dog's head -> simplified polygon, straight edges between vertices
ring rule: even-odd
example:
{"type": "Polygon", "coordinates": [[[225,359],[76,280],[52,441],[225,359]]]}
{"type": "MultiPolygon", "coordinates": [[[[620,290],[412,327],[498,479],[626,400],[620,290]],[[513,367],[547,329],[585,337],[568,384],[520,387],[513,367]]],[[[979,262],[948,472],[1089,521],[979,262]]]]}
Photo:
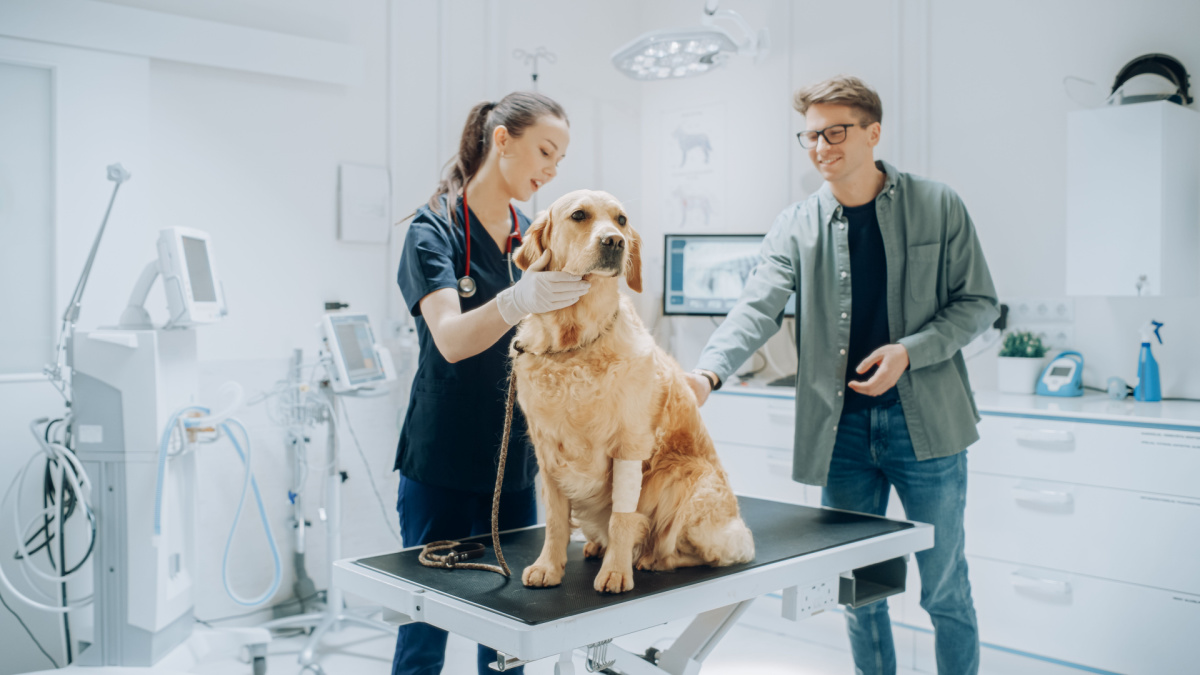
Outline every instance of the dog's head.
{"type": "Polygon", "coordinates": [[[630,224],[624,209],[618,200],[607,192],[580,190],[563,195],[538,216],[525,235],[523,244],[517,252],[514,259],[519,268],[524,270],[537,261],[546,250],[552,251],[548,269],[565,271],[576,275],[624,276],[629,287],[637,293],[642,292],[640,251],[641,238],[630,224]]]}

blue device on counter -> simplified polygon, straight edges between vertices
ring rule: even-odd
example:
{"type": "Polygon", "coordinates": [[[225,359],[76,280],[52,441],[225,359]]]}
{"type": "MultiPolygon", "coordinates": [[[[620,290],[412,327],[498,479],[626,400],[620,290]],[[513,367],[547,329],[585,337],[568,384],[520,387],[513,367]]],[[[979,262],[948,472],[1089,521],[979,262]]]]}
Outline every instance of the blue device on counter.
{"type": "Polygon", "coordinates": [[[1038,380],[1036,391],[1037,395],[1068,397],[1083,395],[1082,375],[1084,360],[1081,354],[1076,351],[1065,351],[1058,355],[1044,370],[1038,380]]]}
{"type": "Polygon", "coordinates": [[[1151,331],[1162,345],[1162,340],[1159,330],[1164,324],[1153,319],[1142,331],[1142,340],[1138,363],[1138,376],[1139,380],[1134,392],[1135,399],[1139,401],[1162,401],[1158,365],[1152,353],[1150,338],[1151,331]]]}

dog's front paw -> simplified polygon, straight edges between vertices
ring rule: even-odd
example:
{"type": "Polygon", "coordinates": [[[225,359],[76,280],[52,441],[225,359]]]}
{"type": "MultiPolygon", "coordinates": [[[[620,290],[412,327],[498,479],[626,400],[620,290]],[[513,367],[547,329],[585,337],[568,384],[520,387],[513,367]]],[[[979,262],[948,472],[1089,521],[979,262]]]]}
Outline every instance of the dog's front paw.
{"type": "Polygon", "coordinates": [[[594,584],[595,591],[606,593],[620,593],[629,591],[634,588],[633,574],[632,569],[623,571],[611,570],[602,568],[600,572],[595,579],[594,584]]]}
{"type": "Polygon", "coordinates": [[[583,552],[586,558],[603,558],[606,551],[605,547],[598,543],[589,541],[585,545],[583,552]]]}
{"type": "Polygon", "coordinates": [[[545,563],[538,561],[523,570],[522,583],[528,587],[550,587],[560,585],[564,574],[565,566],[545,563]]]}

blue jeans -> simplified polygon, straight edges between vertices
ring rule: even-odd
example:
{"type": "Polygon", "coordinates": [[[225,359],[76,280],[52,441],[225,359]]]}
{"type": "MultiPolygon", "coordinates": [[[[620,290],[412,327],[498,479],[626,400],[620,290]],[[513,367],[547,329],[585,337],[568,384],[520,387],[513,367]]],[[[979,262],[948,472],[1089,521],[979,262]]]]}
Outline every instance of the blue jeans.
{"type": "MultiPolygon", "coordinates": [[[[908,519],[935,526],[935,547],[915,554],[921,583],[920,605],[929,613],[934,627],[937,672],[942,675],[974,675],[979,669],[979,640],[965,557],[963,521],[966,498],[967,472],[965,451],[951,456],[917,461],[901,405],[897,403],[845,414],[840,419],[827,484],[822,493],[822,503],[829,507],[884,516],[891,486],[895,486],[908,519]]],[[[857,609],[846,609],[848,629],[857,675],[892,675],[898,668],[886,600],[857,609]]]]}
{"type": "MultiPolygon", "coordinates": [[[[490,532],[492,495],[460,491],[423,484],[401,475],[397,505],[403,542],[406,547],[447,539],[458,539],[490,532]]],[[[448,635],[445,631],[424,623],[412,623],[400,626],[392,668],[393,675],[438,675],[443,667],[448,635]]],[[[537,524],[535,488],[502,494],[499,518],[500,531],[537,524]]],[[[496,651],[479,644],[477,651],[478,672],[482,675],[494,673],[487,666],[496,659],[496,651]]],[[[507,672],[522,674],[524,668],[515,668],[507,672]]]]}

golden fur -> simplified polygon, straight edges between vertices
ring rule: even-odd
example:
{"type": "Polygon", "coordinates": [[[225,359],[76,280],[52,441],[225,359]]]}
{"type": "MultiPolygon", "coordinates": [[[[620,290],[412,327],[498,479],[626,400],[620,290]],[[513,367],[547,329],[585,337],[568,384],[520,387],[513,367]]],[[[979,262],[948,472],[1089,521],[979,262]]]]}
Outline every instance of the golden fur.
{"type": "Polygon", "coordinates": [[[522,573],[526,586],[555,586],[562,581],[571,526],[580,527],[587,538],[585,555],[604,558],[594,585],[599,592],[624,592],[633,588],[633,569],[666,570],[695,565],[726,565],[754,559],[753,537],[739,515],[737,502],[699,413],[697,402],[678,364],[655,344],[626,297],[617,288],[622,275],[632,290],[641,292],[640,237],[626,221],[620,202],[604,192],[576,191],[560,198],[532,224],[515,259],[523,270],[550,249],[550,268],[582,275],[591,283],[590,291],[571,307],[526,318],[519,327],[512,349],[518,401],[525,414],[543,478],[547,515],[546,539],[540,557],[522,573]],[[635,513],[612,513],[612,459],[642,460],[642,489],[635,513]]]}

